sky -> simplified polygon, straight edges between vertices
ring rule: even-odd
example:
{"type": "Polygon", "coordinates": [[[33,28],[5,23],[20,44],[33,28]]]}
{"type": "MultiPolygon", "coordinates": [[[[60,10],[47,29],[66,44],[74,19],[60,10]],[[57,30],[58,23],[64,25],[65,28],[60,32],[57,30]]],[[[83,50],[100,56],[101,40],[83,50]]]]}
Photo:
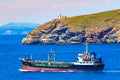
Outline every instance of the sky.
{"type": "Polygon", "coordinates": [[[13,22],[18,23],[18,22],[23,23],[35,23],[42,24],[49,21],[54,19],[58,17],[60,13],[63,15],[68,17],[73,16],[82,15],[87,14],[100,12],[105,11],[117,9],[120,9],[120,0],[0,0],[0,25],[1,25],[13,22]]]}

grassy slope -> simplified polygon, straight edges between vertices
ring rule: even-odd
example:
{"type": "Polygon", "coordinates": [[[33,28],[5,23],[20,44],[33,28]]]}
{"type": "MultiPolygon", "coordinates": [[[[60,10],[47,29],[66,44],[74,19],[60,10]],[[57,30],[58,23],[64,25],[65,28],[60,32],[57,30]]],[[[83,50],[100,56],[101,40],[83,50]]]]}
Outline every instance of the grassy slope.
{"type": "Polygon", "coordinates": [[[91,28],[103,26],[103,27],[107,27],[112,26],[119,27],[120,29],[120,10],[114,10],[112,11],[108,11],[94,14],[90,14],[81,16],[76,16],[62,19],[62,21],[66,22],[67,24],[68,22],[68,27],[72,28],[74,30],[78,30],[85,29],[83,27],[91,28]]]}
{"type": "MultiPolygon", "coordinates": [[[[110,27],[112,26],[120,28],[120,9],[117,10],[107,11],[99,13],[91,14],[84,15],[80,16],[76,16],[65,18],[60,19],[61,21],[67,24],[69,25],[67,27],[71,29],[73,31],[80,31],[84,29],[91,29],[95,27],[110,27]]],[[[40,30],[50,27],[51,23],[53,23],[56,21],[54,20],[51,21],[46,23],[41,26],[40,26],[33,31],[32,33],[34,33],[34,34],[39,32],[40,30]]]]}

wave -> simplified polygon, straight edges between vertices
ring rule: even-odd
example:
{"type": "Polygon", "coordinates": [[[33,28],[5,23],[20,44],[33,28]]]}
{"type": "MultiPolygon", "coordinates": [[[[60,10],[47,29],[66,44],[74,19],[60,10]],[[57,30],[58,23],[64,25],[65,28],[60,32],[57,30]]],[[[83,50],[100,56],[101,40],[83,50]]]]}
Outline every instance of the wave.
{"type": "Polygon", "coordinates": [[[29,70],[25,70],[19,69],[19,71],[24,72],[33,72],[35,71],[29,70]]]}
{"type": "Polygon", "coordinates": [[[66,71],[43,71],[45,70],[38,71],[26,70],[18,69],[18,71],[25,72],[77,72],[72,70],[66,71]]]}
{"type": "Polygon", "coordinates": [[[105,70],[102,72],[107,72],[116,73],[120,73],[120,70],[105,70]]]}
{"type": "MultiPolygon", "coordinates": [[[[100,71],[100,72],[104,72],[104,73],[120,73],[120,70],[104,70],[104,71],[100,71]]],[[[32,70],[22,70],[22,69],[19,69],[19,71],[21,71],[21,72],[38,72],[38,71],[32,71],[32,70]]],[[[70,71],[54,71],[54,72],[76,72],[76,71],[72,71],[70,70],[70,71]]],[[[48,72],[48,71],[44,71],[44,70],[40,71],[39,72],[48,72]]],[[[87,72],[87,71],[77,71],[77,72],[87,72]]],[[[90,72],[94,72],[94,71],[90,71],[90,72]]],[[[98,72],[99,72],[99,71],[98,72]]]]}

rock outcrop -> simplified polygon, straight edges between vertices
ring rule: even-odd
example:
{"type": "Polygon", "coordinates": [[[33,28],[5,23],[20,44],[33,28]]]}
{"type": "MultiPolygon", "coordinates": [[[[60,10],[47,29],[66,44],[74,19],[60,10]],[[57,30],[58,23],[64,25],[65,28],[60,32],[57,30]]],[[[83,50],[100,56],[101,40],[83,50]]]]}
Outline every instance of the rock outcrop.
{"type": "MultiPolygon", "coordinates": [[[[95,22],[94,20],[95,24],[91,24],[93,23],[94,15],[90,16],[89,17],[90,18],[83,22],[78,21],[78,18],[75,18],[75,20],[71,17],[72,18],[62,19],[56,19],[45,24],[37,28],[33,31],[28,34],[27,37],[22,40],[22,43],[25,44],[72,44],[85,43],[86,39],[89,43],[120,43],[120,19],[109,16],[106,18],[101,18],[101,19],[98,24],[96,20],[95,22]],[[77,26],[80,25],[80,28],[75,26],[77,26]],[[101,23],[102,22],[104,23],[101,23]],[[79,24],[76,24],[77,23],[79,24]]],[[[120,10],[117,10],[116,13],[113,11],[115,14],[113,14],[120,18],[120,15],[117,15],[120,10]]],[[[101,15],[97,18],[102,17],[102,16],[103,15],[98,14],[99,15],[101,15]]],[[[96,13],[95,16],[98,15],[96,13]]],[[[102,12],[101,14],[103,14],[102,12]]],[[[88,18],[88,14],[87,17],[88,18]]],[[[81,17],[80,19],[82,19],[81,17]]],[[[107,12],[106,13],[107,15],[107,12]]]]}

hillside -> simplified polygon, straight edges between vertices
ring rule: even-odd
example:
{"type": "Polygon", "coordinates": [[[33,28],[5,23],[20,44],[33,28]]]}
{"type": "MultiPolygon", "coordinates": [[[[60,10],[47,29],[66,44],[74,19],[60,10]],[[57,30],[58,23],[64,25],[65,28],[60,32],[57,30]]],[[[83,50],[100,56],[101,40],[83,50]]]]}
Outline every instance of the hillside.
{"type": "Polygon", "coordinates": [[[40,24],[26,23],[10,23],[0,26],[0,35],[8,35],[21,34],[29,34],[27,33],[35,29],[35,27],[36,27],[40,24]]]}
{"type": "Polygon", "coordinates": [[[26,38],[24,38],[22,42],[25,44],[36,44],[40,43],[40,44],[44,43],[61,44],[61,43],[63,44],[80,43],[84,43],[86,40],[90,42],[91,43],[119,43],[120,41],[120,9],[116,10],[108,11],[92,14],[83,15],[79,16],[67,17],[63,18],[55,19],[42,25],[38,27],[34,30],[28,34],[26,38]]]}

